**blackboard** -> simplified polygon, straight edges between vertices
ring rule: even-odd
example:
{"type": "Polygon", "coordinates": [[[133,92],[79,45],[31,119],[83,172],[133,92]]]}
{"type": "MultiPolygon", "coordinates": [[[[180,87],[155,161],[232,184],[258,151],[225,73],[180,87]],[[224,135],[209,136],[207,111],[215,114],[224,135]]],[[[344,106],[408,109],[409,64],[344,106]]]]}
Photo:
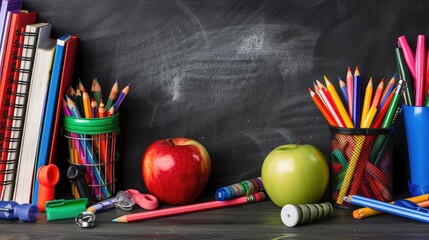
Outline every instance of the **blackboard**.
{"type": "MultiPolygon", "coordinates": [[[[115,79],[119,80],[121,88],[131,82],[132,88],[120,110],[121,130],[119,140],[118,189],[133,188],[144,190],[141,174],[141,157],[148,145],[159,138],[186,137],[195,139],[206,147],[212,159],[212,171],[207,190],[259,176],[264,157],[277,146],[296,142],[302,136],[302,143],[313,144],[329,157],[329,133],[328,124],[312,102],[307,89],[317,79],[322,80],[324,74],[335,83],[338,76],[345,78],[347,66],[359,66],[364,83],[372,76],[377,83],[383,77],[388,79],[397,71],[394,53],[398,36],[405,35],[414,48],[417,34],[428,34],[427,18],[429,3],[425,1],[334,1],[313,0],[243,1],[232,0],[202,1],[132,0],[128,1],[106,0],[57,0],[53,1],[33,0],[24,2],[27,9],[37,11],[39,20],[53,23],[53,39],[67,32],[80,38],[74,76],[74,85],[80,79],[88,88],[94,76],[98,78],[106,96],[115,79]]],[[[404,190],[409,176],[406,145],[403,130],[402,117],[398,121],[395,138],[394,181],[395,190],[404,190]]]]}

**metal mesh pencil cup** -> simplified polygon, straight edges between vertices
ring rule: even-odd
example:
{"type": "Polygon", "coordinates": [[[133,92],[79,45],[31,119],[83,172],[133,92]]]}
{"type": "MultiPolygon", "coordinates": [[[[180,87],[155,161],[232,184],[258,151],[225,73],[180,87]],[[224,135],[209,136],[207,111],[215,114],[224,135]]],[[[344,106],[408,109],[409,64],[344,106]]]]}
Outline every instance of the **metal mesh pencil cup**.
{"type": "Polygon", "coordinates": [[[392,172],[393,132],[393,128],[366,129],[340,128],[330,126],[331,139],[330,143],[331,147],[330,171],[331,179],[331,200],[336,207],[345,208],[352,208],[354,207],[344,201],[344,197],[350,195],[359,195],[386,202],[392,200],[392,172]]]}
{"type": "Polygon", "coordinates": [[[115,172],[115,162],[117,161],[116,144],[116,137],[119,132],[119,113],[103,118],[77,118],[64,116],[64,124],[63,135],[67,138],[69,151],[69,163],[73,165],[86,167],[86,171],[85,178],[92,196],[93,200],[102,200],[111,197],[115,194],[115,185],[116,181],[115,172]]]}

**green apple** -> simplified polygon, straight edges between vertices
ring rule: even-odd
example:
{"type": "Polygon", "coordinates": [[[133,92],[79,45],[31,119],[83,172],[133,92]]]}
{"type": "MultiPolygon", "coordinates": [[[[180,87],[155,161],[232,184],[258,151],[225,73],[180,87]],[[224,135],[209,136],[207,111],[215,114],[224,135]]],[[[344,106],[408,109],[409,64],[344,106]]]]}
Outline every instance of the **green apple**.
{"type": "Polygon", "coordinates": [[[298,204],[315,203],[319,201],[323,195],[327,186],[329,179],[329,170],[328,165],[324,156],[317,148],[311,145],[305,145],[287,144],[276,148],[269,153],[263,162],[261,175],[265,190],[270,198],[277,206],[282,207],[287,204],[298,204]]]}

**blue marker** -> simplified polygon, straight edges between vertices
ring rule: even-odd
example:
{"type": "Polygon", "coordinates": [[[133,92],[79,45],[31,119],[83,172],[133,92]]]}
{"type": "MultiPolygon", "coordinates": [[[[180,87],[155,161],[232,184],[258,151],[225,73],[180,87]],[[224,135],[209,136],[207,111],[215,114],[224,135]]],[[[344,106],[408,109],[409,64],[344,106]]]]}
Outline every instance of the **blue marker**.
{"type": "Polygon", "coordinates": [[[0,218],[10,220],[15,219],[19,219],[22,221],[29,222],[35,222],[38,216],[38,209],[37,205],[29,204],[23,204],[21,205],[14,201],[0,201],[0,218]]]}
{"type": "Polygon", "coordinates": [[[418,207],[410,207],[410,203],[403,200],[396,204],[391,204],[376,200],[364,197],[357,195],[344,196],[344,201],[353,204],[374,209],[380,211],[412,219],[424,222],[429,224],[429,213],[423,209],[418,207]]]}

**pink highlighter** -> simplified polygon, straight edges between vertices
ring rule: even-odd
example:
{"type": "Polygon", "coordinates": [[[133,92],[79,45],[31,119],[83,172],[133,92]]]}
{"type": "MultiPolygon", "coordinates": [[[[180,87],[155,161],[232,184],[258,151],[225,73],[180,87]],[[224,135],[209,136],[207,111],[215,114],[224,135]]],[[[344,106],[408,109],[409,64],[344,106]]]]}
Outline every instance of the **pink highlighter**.
{"type": "Polygon", "coordinates": [[[401,48],[402,48],[404,55],[404,57],[410,73],[415,82],[416,79],[416,71],[415,60],[413,52],[408,44],[407,40],[406,40],[405,36],[400,36],[398,39],[398,43],[401,48]]]}
{"type": "Polygon", "coordinates": [[[39,210],[41,211],[45,211],[45,206],[46,202],[54,199],[55,191],[55,187],[59,180],[60,175],[58,167],[54,164],[48,164],[50,165],[43,166],[39,168],[38,173],[39,186],[38,191],[38,198],[37,205],[39,210]]]}
{"type": "Polygon", "coordinates": [[[423,35],[418,35],[416,48],[415,65],[416,74],[415,83],[415,105],[418,106],[423,106],[424,96],[424,92],[423,92],[425,80],[426,62],[425,41],[425,36],[423,35]]]}

